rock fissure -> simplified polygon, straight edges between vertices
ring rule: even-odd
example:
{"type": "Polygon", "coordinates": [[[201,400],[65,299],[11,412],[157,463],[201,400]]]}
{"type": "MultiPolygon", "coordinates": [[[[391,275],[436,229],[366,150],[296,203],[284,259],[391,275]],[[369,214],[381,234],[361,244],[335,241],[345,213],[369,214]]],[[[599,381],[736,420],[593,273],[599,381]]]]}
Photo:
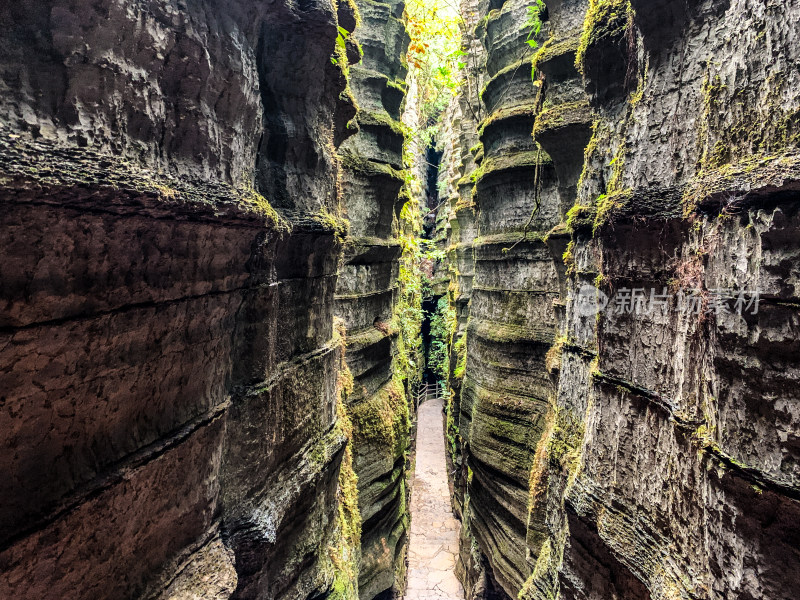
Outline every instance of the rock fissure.
{"type": "Polygon", "coordinates": [[[266,600],[614,600],[793,600],[800,578],[800,174],[799,2],[728,0],[406,0],[239,0],[45,1],[0,6],[0,204],[0,474],[0,597],[25,599],[266,600]]]}

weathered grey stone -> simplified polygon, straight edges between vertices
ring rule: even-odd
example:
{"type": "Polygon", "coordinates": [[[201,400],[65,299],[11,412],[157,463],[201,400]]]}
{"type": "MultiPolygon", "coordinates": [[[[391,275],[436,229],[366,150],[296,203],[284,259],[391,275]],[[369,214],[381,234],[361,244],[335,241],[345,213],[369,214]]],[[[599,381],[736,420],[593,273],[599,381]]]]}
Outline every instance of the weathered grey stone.
{"type": "Polygon", "coordinates": [[[543,31],[550,37],[534,57],[542,94],[528,108],[514,67],[510,26],[503,24],[513,5],[485,7],[491,79],[482,98],[495,115],[483,126],[484,162],[475,195],[479,210],[475,273],[471,289],[467,360],[459,407],[460,446],[472,477],[463,486],[466,504],[459,572],[474,597],[496,597],[498,583],[510,597],[545,599],[791,598],[797,585],[797,489],[796,332],[797,95],[795,86],[796,36],[786,28],[799,17],[796,3],[750,6],[743,2],[609,1],[589,2],[548,1],[543,31]],[[524,123],[526,109],[534,117],[533,136],[552,162],[531,229],[540,235],[503,253],[491,250],[505,240],[503,226],[519,231],[532,184],[511,170],[491,168],[525,147],[514,123],[524,123]],[[665,312],[619,311],[614,296],[634,288],[673,295],[665,312]],[[704,303],[699,315],[680,311],[675,298],[680,289],[699,289],[704,303]],[[737,314],[734,302],[742,290],[760,291],[759,314],[737,314]],[[517,413],[539,399],[539,418],[521,422],[517,413]],[[716,308],[716,290],[733,290],[725,310],[716,308]],[[545,293],[551,302],[537,304],[532,298],[545,293]]]}
{"type": "Polygon", "coordinates": [[[356,0],[363,21],[354,34],[362,45],[364,55],[361,65],[353,69],[350,84],[359,107],[358,116],[359,132],[342,146],[344,210],[349,220],[352,240],[347,246],[336,292],[336,313],[343,321],[347,330],[347,363],[354,380],[354,391],[348,400],[348,409],[353,416],[356,431],[354,448],[360,510],[362,519],[361,559],[358,577],[359,593],[362,600],[401,595],[405,585],[405,567],[408,523],[406,453],[410,445],[410,433],[404,428],[394,432],[394,444],[371,429],[378,428],[388,420],[403,423],[407,417],[408,403],[395,360],[397,332],[392,330],[398,298],[398,282],[401,247],[397,239],[399,213],[405,200],[400,193],[405,181],[402,172],[405,137],[399,121],[406,90],[405,54],[410,40],[402,20],[403,2],[377,2],[356,0]]]}
{"type": "Polygon", "coordinates": [[[0,487],[0,596],[24,598],[324,598],[332,592],[338,567],[324,548],[341,546],[339,468],[347,439],[336,417],[341,341],[333,333],[333,306],[341,244],[335,212],[339,202],[337,149],[355,112],[341,65],[330,61],[339,34],[337,16],[355,26],[353,11],[326,3],[210,2],[155,1],[98,3],[49,1],[0,7],[5,28],[0,37],[1,74],[0,175],[4,206],[0,219],[2,336],[0,423],[4,479],[0,487]]]}

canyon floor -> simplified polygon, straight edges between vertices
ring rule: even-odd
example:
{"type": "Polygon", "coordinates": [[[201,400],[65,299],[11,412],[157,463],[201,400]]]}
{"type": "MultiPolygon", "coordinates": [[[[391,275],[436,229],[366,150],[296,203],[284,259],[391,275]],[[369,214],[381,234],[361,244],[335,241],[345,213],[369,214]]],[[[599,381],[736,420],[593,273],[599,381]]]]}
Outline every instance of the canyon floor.
{"type": "Polygon", "coordinates": [[[408,585],[405,600],[437,600],[441,599],[464,600],[464,591],[455,574],[455,563],[458,550],[459,522],[452,516],[447,479],[442,412],[443,402],[440,398],[427,401],[419,407],[416,461],[411,496],[411,530],[410,537],[408,585]]]}

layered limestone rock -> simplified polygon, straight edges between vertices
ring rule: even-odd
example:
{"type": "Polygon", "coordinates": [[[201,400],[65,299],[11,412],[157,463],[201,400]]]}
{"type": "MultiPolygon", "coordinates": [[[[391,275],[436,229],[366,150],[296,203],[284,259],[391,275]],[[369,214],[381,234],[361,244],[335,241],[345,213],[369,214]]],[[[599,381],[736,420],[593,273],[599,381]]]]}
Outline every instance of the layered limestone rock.
{"type": "Polygon", "coordinates": [[[511,48],[524,53],[524,43],[510,44],[511,29],[500,24],[509,2],[487,14],[486,31],[490,80],[482,96],[491,115],[481,132],[485,156],[476,184],[478,238],[468,333],[466,373],[460,399],[462,450],[467,467],[462,552],[465,586],[474,597],[593,599],[794,598],[798,580],[798,556],[797,418],[797,245],[800,139],[798,75],[797,3],[551,0],[543,14],[542,44],[532,59],[541,96],[532,100],[521,80],[503,87],[502,78],[514,79],[513,60],[501,57],[511,48]],[[528,174],[491,179],[497,164],[528,174]],[[538,203],[527,237],[520,234],[532,208],[538,203]],[[469,575],[482,567],[493,577],[483,581],[469,575]],[[517,153],[534,151],[528,161],[509,161],[517,153]],[[531,132],[542,153],[515,127],[531,132]],[[499,237],[508,251],[491,247],[499,237]]]}
{"type": "Polygon", "coordinates": [[[344,167],[342,178],[344,205],[351,229],[336,293],[336,311],[347,327],[347,361],[354,378],[354,390],[347,407],[355,426],[355,469],[358,476],[359,506],[363,521],[361,541],[362,559],[358,578],[361,600],[403,593],[408,522],[407,457],[410,442],[408,405],[405,382],[396,361],[398,330],[393,326],[398,296],[398,283],[401,246],[397,238],[399,213],[405,199],[400,193],[403,186],[403,148],[405,140],[400,120],[406,89],[405,56],[409,40],[402,18],[403,2],[358,2],[362,20],[354,33],[364,51],[361,63],[350,68],[350,84],[357,102],[359,132],[343,144],[340,151],[344,167]]]}
{"type": "Polygon", "coordinates": [[[560,221],[561,209],[557,177],[550,157],[530,136],[541,100],[541,90],[531,78],[531,48],[526,42],[530,32],[524,25],[528,14],[527,2],[513,0],[481,7],[487,11],[475,30],[485,49],[486,81],[480,92],[483,112],[477,131],[479,142],[465,158],[464,178],[456,183],[455,226],[467,251],[462,259],[469,274],[470,262],[474,260],[474,277],[465,279],[469,305],[465,366],[458,404],[458,432],[464,466],[461,477],[463,516],[461,571],[468,597],[490,594],[516,596],[533,569],[525,545],[528,528],[528,480],[537,444],[543,432],[551,388],[544,366],[546,352],[555,337],[556,320],[553,303],[559,296],[558,275],[544,235],[560,221]],[[471,199],[475,206],[474,226],[471,221],[471,199]],[[469,169],[475,161],[481,165],[475,170],[469,169]]]}
{"type": "Polygon", "coordinates": [[[462,457],[459,424],[461,388],[466,365],[467,328],[475,267],[473,242],[476,236],[474,191],[474,174],[482,157],[478,131],[478,126],[484,111],[478,94],[485,82],[485,50],[475,31],[479,21],[479,7],[477,2],[471,1],[461,3],[460,12],[463,17],[461,29],[465,68],[460,72],[462,92],[453,98],[442,118],[443,132],[440,143],[445,147],[440,170],[439,185],[444,191],[442,199],[444,210],[449,220],[447,244],[447,267],[449,271],[449,298],[456,322],[450,343],[450,371],[448,378],[447,434],[451,471],[454,475],[454,511],[460,519],[463,515],[464,493],[468,471],[462,457]]]}
{"type": "MultiPolygon", "coordinates": [[[[417,256],[397,237],[411,234],[417,217],[399,219],[403,198],[425,196],[404,186],[404,123],[421,126],[418,107],[403,112],[406,38],[401,3],[361,2],[361,15],[348,3],[145,0],[135,3],[50,0],[3,5],[0,50],[0,183],[4,196],[1,224],[0,411],[0,598],[389,598],[402,592],[407,519],[408,373],[421,371],[419,329],[405,313],[421,314],[417,256]]],[[[464,84],[443,118],[440,210],[430,224],[449,261],[435,271],[433,291],[453,313],[447,438],[454,477],[454,510],[462,520],[457,570],[469,597],[579,600],[794,599],[800,580],[800,413],[796,381],[800,378],[800,203],[800,2],[708,0],[464,0],[464,84]]],[[[416,148],[416,187],[424,177],[424,149],[416,148]]],[[[451,321],[439,319],[437,339],[446,339],[451,321]]]]}
{"type": "Polygon", "coordinates": [[[793,598],[798,579],[797,394],[791,383],[797,369],[796,218],[800,96],[795,85],[798,50],[796,28],[800,7],[795,3],[754,6],[746,2],[600,2],[590,5],[577,55],[597,119],[571,217],[572,239],[569,286],[572,293],[563,324],[559,384],[548,462],[542,464],[535,505],[548,512],[548,533],[527,597],[600,598],[793,598]],[[649,300],[631,310],[621,298],[640,287],[649,300]],[[735,304],[744,291],[748,304],[760,293],[759,310],[735,304]],[[597,317],[595,302],[610,302],[597,317]],[[652,290],[667,300],[656,305],[652,290]]]}
{"type": "MultiPolygon", "coordinates": [[[[348,435],[336,409],[342,341],[332,327],[337,268],[341,249],[335,148],[348,134],[346,124],[356,113],[345,87],[343,51],[331,62],[340,29],[355,28],[354,9],[326,2],[88,2],[6,3],[0,10],[5,26],[0,39],[2,125],[0,129],[0,183],[3,192],[1,290],[2,297],[0,435],[3,447],[0,522],[0,596],[11,598],[306,598],[343,597],[357,544],[346,540],[357,520],[339,478],[348,435]]],[[[359,55],[352,42],[345,48],[352,59],[359,55]]]]}

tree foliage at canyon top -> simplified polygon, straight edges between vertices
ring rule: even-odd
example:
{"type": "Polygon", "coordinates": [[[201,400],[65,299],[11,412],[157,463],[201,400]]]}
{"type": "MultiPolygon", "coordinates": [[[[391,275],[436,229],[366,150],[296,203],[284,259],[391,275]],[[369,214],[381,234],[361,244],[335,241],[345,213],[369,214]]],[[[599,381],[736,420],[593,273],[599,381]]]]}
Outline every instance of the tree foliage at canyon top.
{"type": "Polygon", "coordinates": [[[458,86],[457,72],[466,66],[465,53],[461,47],[460,12],[447,0],[410,0],[406,5],[406,26],[411,39],[407,56],[409,69],[413,71],[419,86],[419,108],[424,129],[422,135],[430,139],[435,133],[435,127],[438,117],[450,101],[458,86]]]}

